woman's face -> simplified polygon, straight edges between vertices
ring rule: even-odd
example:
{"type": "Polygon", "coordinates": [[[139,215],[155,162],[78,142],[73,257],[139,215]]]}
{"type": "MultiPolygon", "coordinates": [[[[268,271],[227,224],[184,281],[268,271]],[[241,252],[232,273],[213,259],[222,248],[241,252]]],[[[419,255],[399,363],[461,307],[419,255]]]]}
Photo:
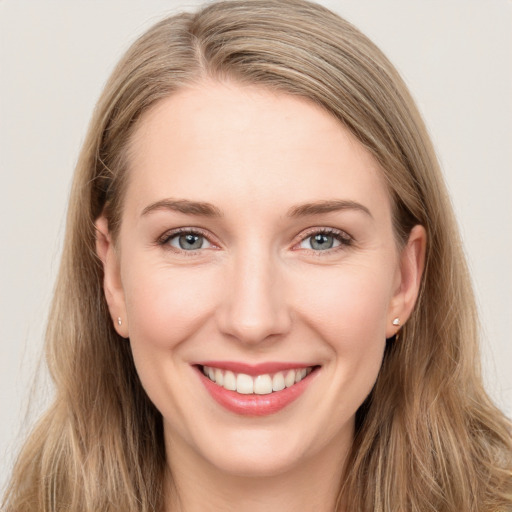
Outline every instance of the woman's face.
{"type": "Polygon", "coordinates": [[[162,101],[142,118],[129,151],[129,178],[117,248],[110,243],[104,218],[99,220],[99,252],[105,264],[105,291],[117,330],[130,342],[137,370],[147,394],[163,416],[167,450],[172,450],[174,463],[186,464],[192,460],[228,473],[248,475],[271,475],[326,458],[341,460],[352,441],[355,412],[371,390],[380,368],[387,337],[397,332],[392,319],[406,320],[414,304],[419,280],[423,240],[422,230],[414,229],[406,248],[399,252],[393,235],[391,205],[378,163],[342,125],[310,101],[257,88],[209,82],[180,92],[162,101]]]}

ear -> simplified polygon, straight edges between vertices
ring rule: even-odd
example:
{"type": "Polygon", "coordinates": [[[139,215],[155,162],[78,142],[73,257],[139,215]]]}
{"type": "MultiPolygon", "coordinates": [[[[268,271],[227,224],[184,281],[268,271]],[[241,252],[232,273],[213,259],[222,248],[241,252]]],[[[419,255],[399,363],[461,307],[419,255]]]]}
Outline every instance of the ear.
{"type": "Polygon", "coordinates": [[[103,265],[104,275],[104,279],[103,286],[106,299],[114,327],[120,336],[128,338],[128,325],[124,293],[122,285],[119,261],[111,236],[108,229],[108,220],[102,215],[95,221],[96,235],[96,251],[103,265]]]}
{"type": "Polygon", "coordinates": [[[418,296],[425,262],[426,240],[426,232],[423,226],[417,224],[411,231],[407,243],[401,251],[399,258],[399,269],[397,275],[396,291],[392,298],[388,314],[388,319],[386,331],[386,338],[390,338],[398,332],[401,326],[405,324],[412,312],[418,296]],[[393,325],[394,319],[399,319],[399,325],[393,325]]]}

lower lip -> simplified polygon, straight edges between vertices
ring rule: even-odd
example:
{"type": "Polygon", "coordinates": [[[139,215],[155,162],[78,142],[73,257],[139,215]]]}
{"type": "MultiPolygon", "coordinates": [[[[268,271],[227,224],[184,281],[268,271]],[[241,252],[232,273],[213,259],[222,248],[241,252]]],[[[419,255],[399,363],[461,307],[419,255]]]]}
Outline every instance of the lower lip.
{"type": "Polygon", "coordinates": [[[274,414],[280,411],[290,404],[302,395],[312,381],[317,372],[317,368],[302,380],[288,388],[279,391],[264,395],[250,394],[245,395],[232,391],[226,389],[216,384],[203,374],[198,367],[198,373],[202,382],[214,400],[226,409],[239,415],[252,416],[264,416],[274,414]]]}

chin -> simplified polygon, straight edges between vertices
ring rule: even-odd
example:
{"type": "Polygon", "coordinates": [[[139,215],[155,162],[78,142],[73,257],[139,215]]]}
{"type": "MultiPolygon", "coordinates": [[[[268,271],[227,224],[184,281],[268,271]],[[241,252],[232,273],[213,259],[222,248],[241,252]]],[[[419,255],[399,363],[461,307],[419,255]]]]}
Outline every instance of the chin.
{"type": "Polygon", "coordinates": [[[216,456],[216,454],[211,458],[210,463],[218,470],[226,474],[234,477],[249,478],[260,478],[273,477],[294,471],[300,465],[302,458],[297,452],[293,453],[280,453],[275,450],[270,449],[258,450],[242,450],[238,449],[222,456],[216,456]]]}
{"type": "Polygon", "coordinates": [[[231,427],[224,430],[217,430],[213,424],[211,434],[215,431],[220,434],[214,438],[210,435],[202,436],[195,444],[195,450],[216,470],[233,477],[258,478],[272,477],[294,472],[313,460],[325,450],[328,440],[308,429],[294,429],[284,421],[280,426],[270,422],[266,426],[260,425],[231,427]]]}

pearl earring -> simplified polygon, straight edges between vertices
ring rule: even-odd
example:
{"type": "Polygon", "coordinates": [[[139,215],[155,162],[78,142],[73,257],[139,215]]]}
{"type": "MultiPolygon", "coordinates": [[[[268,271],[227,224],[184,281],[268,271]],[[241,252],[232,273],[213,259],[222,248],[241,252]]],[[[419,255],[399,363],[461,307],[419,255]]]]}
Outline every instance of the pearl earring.
{"type": "Polygon", "coordinates": [[[393,325],[395,326],[399,326],[401,325],[400,320],[397,316],[392,322],[393,325]]]}
{"type": "Polygon", "coordinates": [[[117,320],[118,325],[121,326],[122,324],[122,322],[121,317],[118,317],[117,320]]]}

